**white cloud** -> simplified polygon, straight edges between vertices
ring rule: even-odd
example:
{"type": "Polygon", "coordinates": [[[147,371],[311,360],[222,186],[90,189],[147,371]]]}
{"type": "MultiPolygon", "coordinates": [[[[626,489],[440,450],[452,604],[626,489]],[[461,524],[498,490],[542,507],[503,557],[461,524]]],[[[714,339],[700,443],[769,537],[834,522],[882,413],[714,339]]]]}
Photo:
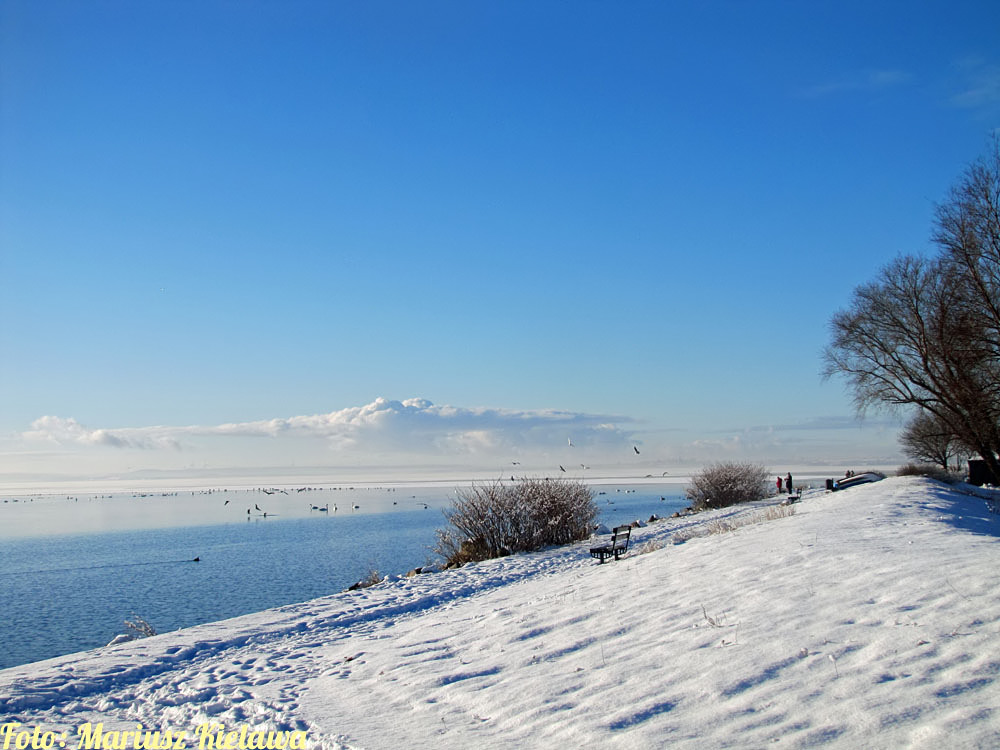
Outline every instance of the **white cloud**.
{"type": "Polygon", "coordinates": [[[959,72],[963,79],[960,85],[961,90],[952,97],[952,103],[962,108],[979,108],[996,106],[1000,101],[1000,65],[979,59],[968,59],[960,62],[957,66],[959,72]]]}
{"type": "Polygon", "coordinates": [[[824,83],[807,87],[803,92],[806,97],[819,97],[844,93],[871,91],[878,91],[910,83],[912,79],[911,75],[903,71],[892,69],[872,70],[857,71],[845,74],[838,78],[824,83]]]}
{"type": "Polygon", "coordinates": [[[626,445],[631,436],[618,425],[634,421],[626,417],[589,414],[556,410],[514,410],[478,407],[438,406],[425,399],[416,398],[400,401],[379,398],[371,403],[328,413],[208,426],[165,426],[89,429],[74,419],[46,416],[35,421],[23,437],[32,440],[45,440],[65,445],[74,444],[141,449],[178,448],[183,442],[199,438],[251,437],[272,438],[287,437],[326,440],[334,449],[382,450],[421,453],[492,453],[548,445],[563,445],[571,435],[575,446],[626,445]]]}
{"type": "MultiPolygon", "coordinates": [[[[861,418],[854,416],[821,416],[807,419],[801,422],[778,425],[763,425],[746,428],[746,431],[771,433],[790,431],[806,431],[857,430],[862,428],[893,429],[900,427],[903,421],[898,418],[888,417],[867,417],[861,418]]],[[[726,432],[735,431],[740,428],[729,428],[726,432]]]]}
{"type": "Polygon", "coordinates": [[[29,440],[42,440],[64,445],[72,443],[120,448],[150,449],[167,448],[177,449],[180,445],[169,433],[169,428],[129,428],[116,430],[100,429],[93,430],[88,429],[72,418],[63,418],[52,416],[43,416],[33,422],[32,429],[22,435],[29,440]]]}

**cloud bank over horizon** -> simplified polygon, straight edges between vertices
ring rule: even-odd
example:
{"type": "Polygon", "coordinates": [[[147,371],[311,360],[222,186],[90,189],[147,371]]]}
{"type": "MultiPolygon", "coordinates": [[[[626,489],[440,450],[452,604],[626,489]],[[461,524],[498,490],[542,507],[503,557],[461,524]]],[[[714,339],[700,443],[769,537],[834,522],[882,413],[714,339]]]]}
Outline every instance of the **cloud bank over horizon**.
{"type": "Polygon", "coordinates": [[[570,440],[581,447],[624,446],[632,440],[632,432],[620,426],[636,422],[633,418],[619,415],[600,415],[552,409],[525,410],[437,405],[426,399],[414,398],[398,401],[380,397],[371,403],[327,413],[214,425],[159,426],[90,429],[73,418],[42,416],[21,437],[34,442],[42,441],[66,446],[77,445],[140,450],[185,450],[196,438],[299,438],[324,440],[333,451],[371,450],[444,454],[498,453],[565,444],[570,440]]]}
{"type": "Polygon", "coordinates": [[[753,461],[773,468],[834,466],[838,468],[899,465],[899,449],[892,420],[859,420],[853,417],[819,416],[765,426],[668,427],[631,416],[552,409],[517,409],[439,405],[421,397],[399,400],[378,397],[372,402],[323,413],[215,424],[96,427],[70,417],[48,415],[35,419],[27,430],[0,437],[0,487],[35,488],[85,482],[110,487],[117,482],[144,481],[169,484],[283,481],[289,477],[337,477],[360,481],[516,474],[550,476],[677,476],[720,461],[753,461]]]}
{"type": "Polygon", "coordinates": [[[54,474],[112,476],[139,471],[166,471],[197,475],[215,471],[286,473],[300,467],[332,467],[360,474],[385,475],[432,471],[503,471],[548,473],[584,469],[652,476],[729,460],[760,462],[770,466],[890,465],[900,459],[894,419],[859,420],[855,417],[819,416],[782,424],[703,429],[667,428],[625,415],[598,414],[555,409],[514,409],[439,405],[423,398],[396,400],[380,397],[369,403],[324,413],[210,425],[93,428],[69,417],[45,416],[35,420],[4,453],[14,470],[0,473],[41,477],[54,474]]]}

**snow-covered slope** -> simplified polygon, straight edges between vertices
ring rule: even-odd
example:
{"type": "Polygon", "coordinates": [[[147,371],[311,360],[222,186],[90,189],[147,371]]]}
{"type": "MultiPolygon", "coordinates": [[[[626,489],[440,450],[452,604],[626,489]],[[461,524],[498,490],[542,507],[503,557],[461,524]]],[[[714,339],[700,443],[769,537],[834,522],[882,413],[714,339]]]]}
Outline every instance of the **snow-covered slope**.
{"type": "Polygon", "coordinates": [[[102,720],[104,731],[162,728],[188,732],[187,747],[199,747],[198,725],[302,731],[306,746],[331,748],[684,747],[808,747],[999,747],[1000,735],[1000,517],[988,515],[984,502],[923,478],[892,479],[834,493],[808,492],[790,517],[761,520],[763,503],[654,524],[634,531],[631,552],[620,561],[597,565],[582,544],[425,575],[90,652],[0,671],[0,720],[67,734],[66,747],[77,747],[79,725],[102,720]],[[703,535],[719,518],[750,523],[732,531],[703,535]],[[671,545],[679,530],[694,538],[671,545]]]}

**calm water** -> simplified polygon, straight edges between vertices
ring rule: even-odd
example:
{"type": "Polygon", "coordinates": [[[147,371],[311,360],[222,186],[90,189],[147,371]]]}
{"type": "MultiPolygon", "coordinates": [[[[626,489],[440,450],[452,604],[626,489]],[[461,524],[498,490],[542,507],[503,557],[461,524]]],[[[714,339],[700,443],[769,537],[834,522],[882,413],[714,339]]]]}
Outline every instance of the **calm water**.
{"type": "MultiPolygon", "coordinates": [[[[240,492],[202,496],[114,496],[99,498],[43,498],[0,505],[0,595],[4,609],[0,624],[0,669],[104,645],[124,629],[122,621],[136,613],[162,632],[244,614],[341,591],[373,570],[396,575],[433,560],[434,530],[444,525],[442,510],[450,505],[453,489],[400,489],[387,492],[311,492],[301,496],[240,492]],[[117,531],[92,531],[95,517],[104,526],[119,526],[117,531]],[[92,530],[77,534],[60,533],[67,527],[92,530]],[[221,522],[193,525],[202,517],[221,522]],[[330,512],[311,510],[329,502],[330,512]],[[143,523],[157,528],[131,528],[143,523]]],[[[595,488],[595,497],[606,525],[668,514],[684,504],[681,485],[595,488]]]]}

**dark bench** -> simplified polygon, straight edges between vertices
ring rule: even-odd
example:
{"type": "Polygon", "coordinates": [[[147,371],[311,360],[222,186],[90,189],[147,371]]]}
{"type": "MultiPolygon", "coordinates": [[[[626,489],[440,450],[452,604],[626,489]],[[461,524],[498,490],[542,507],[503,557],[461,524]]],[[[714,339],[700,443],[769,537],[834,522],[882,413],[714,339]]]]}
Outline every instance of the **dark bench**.
{"type": "Polygon", "coordinates": [[[591,556],[599,559],[601,564],[612,555],[617,561],[620,556],[626,553],[630,539],[631,525],[625,525],[614,528],[610,543],[589,549],[591,556]]]}

